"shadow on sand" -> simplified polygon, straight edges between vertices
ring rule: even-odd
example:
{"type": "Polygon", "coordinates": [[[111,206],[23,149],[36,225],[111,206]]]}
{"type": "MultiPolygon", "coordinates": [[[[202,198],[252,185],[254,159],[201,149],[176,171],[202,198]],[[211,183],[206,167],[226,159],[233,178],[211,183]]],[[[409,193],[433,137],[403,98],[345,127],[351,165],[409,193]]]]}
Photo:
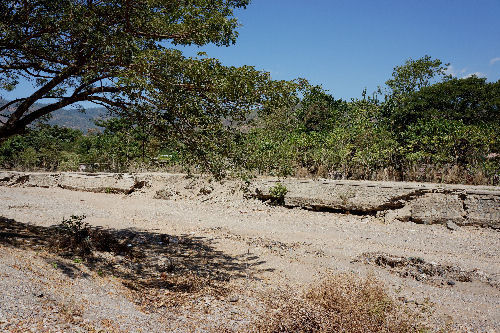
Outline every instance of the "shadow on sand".
{"type": "Polygon", "coordinates": [[[134,290],[152,289],[167,289],[172,291],[195,292],[209,286],[220,286],[227,281],[240,278],[253,279],[256,273],[273,270],[259,268],[264,262],[252,253],[238,256],[231,256],[215,249],[211,239],[186,235],[175,236],[166,234],[128,229],[122,230],[91,228],[100,235],[92,242],[100,242],[90,254],[81,257],[69,249],[60,248],[57,241],[61,234],[57,226],[45,227],[22,223],[11,219],[0,217],[0,245],[39,251],[46,251],[57,254],[56,259],[50,258],[51,264],[69,277],[86,276],[80,267],[83,265],[100,275],[114,276],[121,279],[124,285],[134,290]]]}

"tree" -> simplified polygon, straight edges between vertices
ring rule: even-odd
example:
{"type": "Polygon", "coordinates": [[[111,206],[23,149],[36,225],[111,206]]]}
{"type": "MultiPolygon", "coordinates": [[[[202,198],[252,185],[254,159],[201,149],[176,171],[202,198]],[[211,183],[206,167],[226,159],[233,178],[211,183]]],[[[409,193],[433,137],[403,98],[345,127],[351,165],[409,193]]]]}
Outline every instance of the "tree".
{"type": "Polygon", "coordinates": [[[337,100],[331,95],[324,91],[321,86],[312,86],[305,89],[304,96],[297,111],[297,116],[305,131],[314,131],[318,132],[327,130],[332,127],[333,123],[339,118],[339,113],[338,109],[342,106],[342,100],[337,100]]]}
{"type": "Polygon", "coordinates": [[[443,65],[442,61],[438,59],[433,59],[427,55],[416,60],[408,59],[404,65],[394,67],[392,78],[386,81],[387,86],[389,91],[385,98],[382,115],[385,120],[388,121],[393,131],[399,134],[406,128],[408,120],[407,115],[408,110],[407,105],[408,97],[426,87],[431,86],[434,82],[445,81],[452,78],[446,74],[447,64],[443,65]]]}
{"type": "Polygon", "coordinates": [[[8,0],[0,2],[0,89],[14,89],[21,78],[31,80],[37,89],[29,95],[9,102],[0,107],[0,139],[22,132],[32,122],[58,109],[85,101],[91,101],[128,116],[147,115],[149,120],[174,125],[179,129],[199,127],[201,117],[213,123],[237,110],[260,108],[276,94],[267,88],[275,87],[269,76],[250,67],[225,67],[213,59],[186,58],[178,51],[168,46],[213,43],[220,46],[228,46],[236,41],[238,23],[232,11],[248,6],[249,0],[200,0],[182,1],[160,0],[135,1],[127,0],[8,0]],[[34,104],[42,100],[51,102],[35,110],[34,104]]]}
{"type": "Polygon", "coordinates": [[[443,64],[441,60],[437,59],[432,59],[430,56],[426,55],[425,56],[416,60],[410,59],[407,60],[404,65],[394,67],[392,78],[385,82],[389,88],[392,96],[403,95],[420,90],[422,88],[430,85],[440,77],[443,79],[447,79],[452,78],[446,74],[446,70],[449,64],[443,64]]]}
{"type": "Polygon", "coordinates": [[[13,136],[3,141],[0,145],[0,164],[3,167],[22,166],[31,168],[35,167],[50,170],[56,169],[60,163],[62,154],[73,152],[75,148],[75,143],[79,141],[83,136],[82,131],[56,126],[50,126],[46,124],[39,124],[23,135],[13,136]]]}
{"type": "Polygon", "coordinates": [[[485,78],[472,77],[459,79],[455,78],[426,87],[417,92],[413,93],[407,98],[405,106],[406,124],[414,123],[418,120],[427,120],[439,118],[449,120],[463,121],[465,125],[487,123],[500,124],[500,80],[496,82],[488,83],[485,78]]]}
{"type": "Polygon", "coordinates": [[[252,66],[232,67],[223,66],[217,59],[207,58],[184,58],[180,51],[167,49],[146,51],[137,59],[134,67],[117,82],[133,103],[122,116],[131,117],[153,125],[152,133],[164,141],[179,140],[186,156],[190,155],[192,162],[217,175],[241,162],[234,159],[234,142],[247,121],[248,116],[253,112],[261,114],[272,112],[281,107],[289,107],[298,103],[297,95],[302,82],[288,81],[272,81],[268,73],[257,71],[252,66]]]}

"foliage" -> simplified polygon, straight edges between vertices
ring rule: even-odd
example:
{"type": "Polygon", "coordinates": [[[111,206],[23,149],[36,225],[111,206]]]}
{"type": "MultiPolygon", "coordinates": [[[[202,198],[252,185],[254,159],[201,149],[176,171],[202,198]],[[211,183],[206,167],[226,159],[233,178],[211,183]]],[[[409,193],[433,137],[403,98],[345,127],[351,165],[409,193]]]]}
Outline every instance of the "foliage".
{"type": "Polygon", "coordinates": [[[81,138],[83,134],[79,131],[55,126],[42,125],[26,133],[28,135],[11,137],[0,144],[0,162],[3,167],[19,167],[27,169],[35,169],[39,168],[49,170],[53,170],[58,168],[60,162],[69,158],[68,154],[63,156],[63,152],[71,152],[74,148],[75,142],[81,138]]]}
{"type": "Polygon", "coordinates": [[[83,221],[87,217],[84,215],[79,216],[73,215],[69,219],[65,219],[58,225],[59,235],[56,235],[57,239],[58,247],[70,250],[80,255],[86,255],[90,254],[92,249],[91,238],[91,229],[89,224],[83,221]]]}
{"type": "Polygon", "coordinates": [[[398,332],[424,332],[431,329],[425,325],[425,319],[422,314],[417,311],[398,305],[397,301],[388,295],[382,284],[371,277],[360,279],[351,275],[343,274],[329,276],[318,284],[314,286],[304,295],[294,295],[288,292],[274,295],[268,302],[266,311],[255,325],[255,331],[262,332],[398,332]]]}
{"type": "Polygon", "coordinates": [[[13,90],[22,78],[33,82],[34,90],[21,98],[3,103],[0,108],[0,166],[10,168],[57,170],[77,170],[81,163],[91,166],[90,170],[124,171],[178,165],[190,172],[210,172],[218,177],[234,174],[262,173],[281,176],[302,175],[364,179],[408,179],[409,170],[422,169],[458,168],[465,174],[482,173],[490,184],[498,181],[500,83],[474,77],[459,79],[446,75],[447,64],[428,56],[409,60],[395,68],[390,79],[386,81],[385,97],[379,100],[382,89],[369,98],[364,90],[361,98],[348,101],[337,100],[320,86],[312,86],[304,78],[293,81],[273,81],[269,74],[249,66],[233,67],[200,53],[197,57],[186,57],[175,46],[213,44],[226,47],[236,41],[238,24],[233,11],[248,6],[249,0],[214,0],[207,6],[205,0],[181,1],[160,0],[136,2],[121,0],[88,1],[66,0],[8,0],[0,3],[0,89],[13,90]],[[34,121],[50,116],[51,112],[84,101],[96,103],[108,108],[115,117],[98,122],[104,131],[84,134],[80,131],[45,125],[32,126],[34,121]]]}
{"type": "Polygon", "coordinates": [[[175,138],[184,152],[202,169],[207,170],[217,175],[238,162],[228,157],[240,134],[241,127],[247,122],[247,116],[252,113],[264,112],[284,105],[288,106],[295,101],[298,87],[296,82],[272,81],[268,73],[257,71],[252,66],[234,67],[225,67],[218,60],[209,58],[184,58],[180,52],[172,50],[146,52],[137,62],[133,70],[134,74],[119,82],[132,98],[138,102],[126,112],[132,112],[135,118],[152,125],[153,132],[163,140],[175,138]]]}
{"type": "Polygon", "coordinates": [[[327,137],[324,148],[327,152],[322,156],[326,156],[328,168],[329,170],[341,169],[345,178],[355,177],[356,178],[364,178],[360,175],[369,175],[370,170],[376,170],[391,164],[395,153],[394,149],[395,145],[393,135],[382,122],[378,121],[380,111],[380,107],[371,101],[363,100],[360,100],[351,102],[348,108],[347,113],[339,123],[337,127],[330,132],[327,137]]]}
{"type": "MultiPolygon", "coordinates": [[[[176,45],[204,45],[210,43],[226,47],[236,41],[238,23],[232,11],[247,6],[249,0],[215,0],[208,7],[205,0],[175,2],[164,0],[137,2],[114,0],[81,2],[73,0],[15,1],[4,1],[0,8],[0,79],[4,89],[14,88],[21,77],[33,80],[35,91],[30,95],[0,106],[0,139],[22,132],[26,126],[60,108],[84,101],[89,101],[105,106],[120,118],[100,123],[106,128],[104,134],[85,137],[80,147],[81,162],[94,163],[119,171],[130,165],[149,165],[159,151],[175,151],[199,170],[206,170],[223,177],[225,170],[241,164],[240,155],[232,153],[249,114],[297,104],[298,82],[272,81],[268,73],[257,70],[250,66],[234,67],[223,66],[219,61],[202,55],[192,58],[185,57],[176,45]],[[41,99],[54,101],[35,109],[33,104],[41,99]],[[102,154],[103,150],[112,154],[102,154]]],[[[49,145],[42,154],[41,163],[44,168],[61,168],[59,151],[49,145]]],[[[74,169],[65,156],[64,169],[74,169]]]]}
{"type": "Polygon", "coordinates": [[[130,252],[126,245],[121,242],[109,231],[91,227],[87,222],[84,222],[86,215],[73,215],[68,219],[64,219],[56,228],[57,233],[54,233],[51,242],[53,246],[60,250],[69,251],[76,255],[84,257],[92,255],[93,251],[102,251],[126,254],[130,252]]]}
{"type": "Polygon", "coordinates": [[[212,0],[208,6],[205,0],[179,1],[160,0],[135,2],[120,0],[91,1],[63,0],[18,1],[9,0],[0,3],[0,89],[15,89],[21,77],[29,79],[34,83],[35,91],[29,95],[7,103],[0,108],[1,115],[0,138],[6,138],[22,131],[35,120],[63,107],[84,101],[90,101],[139,120],[158,121],[161,128],[163,123],[186,130],[186,120],[190,127],[197,126],[198,118],[203,115],[212,125],[220,121],[219,114],[227,115],[240,108],[247,109],[260,101],[278,100],[281,95],[266,74],[247,66],[239,68],[223,66],[213,59],[192,59],[183,57],[180,51],[170,48],[176,45],[203,45],[211,43],[221,46],[228,46],[236,41],[238,23],[233,10],[248,6],[249,0],[212,0]],[[37,109],[33,109],[34,103],[42,99],[54,101],[37,109]]]}
{"type": "Polygon", "coordinates": [[[269,189],[270,194],[272,203],[278,205],[283,205],[285,197],[288,192],[288,189],[282,183],[278,182],[277,184],[269,189]]]}
{"type": "Polygon", "coordinates": [[[386,81],[386,84],[390,90],[390,95],[394,96],[401,95],[405,95],[419,90],[430,85],[437,76],[448,80],[450,77],[446,75],[446,70],[449,64],[443,64],[441,60],[433,58],[427,55],[416,60],[409,58],[404,65],[394,67],[392,78],[386,81]]]}
{"type": "Polygon", "coordinates": [[[500,123],[500,81],[491,83],[486,82],[486,78],[478,78],[474,76],[468,78],[458,79],[456,78],[425,87],[420,90],[409,95],[406,100],[404,105],[399,110],[407,126],[413,124],[418,121],[425,120],[439,119],[462,121],[465,125],[470,125],[490,123],[500,123]]]}
{"type": "Polygon", "coordinates": [[[18,156],[19,164],[17,164],[23,168],[30,169],[36,166],[37,163],[39,159],[38,160],[38,155],[36,151],[33,147],[29,147],[20,152],[18,156]]]}
{"type": "Polygon", "coordinates": [[[297,111],[296,117],[303,128],[306,132],[314,131],[318,132],[330,129],[336,119],[339,115],[339,108],[342,104],[342,100],[336,100],[319,86],[311,86],[304,93],[304,97],[301,101],[300,105],[297,111]]]}
{"type": "MultiPolygon", "coordinates": [[[[188,59],[174,52],[169,55],[177,57],[194,70],[181,75],[193,82],[216,82],[212,92],[201,92],[187,88],[169,88],[168,83],[176,79],[165,78],[161,91],[171,89],[172,100],[154,91],[156,84],[149,73],[159,72],[148,62],[143,62],[144,78],[128,82],[127,87],[134,87],[134,94],[144,94],[151,103],[138,103],[128,110],[136,115],[111,118],[97,122],[103,130],[84,134],[79,131],[52,126],[42,125],[29,129],[25,135],[11,137],[0,144],[0,166],[6,168],[74,170],[81,162],[91,166],[90,171],[121,171],[144,169],[154,170],[176,167],[192,173],[208,171],[217,176],[262,174],[282,177],[291,176],[354,179],[404,180],[461,182],[479,184],[497,184],[500,180],[500,121],[499,117],[500,81],[491,83],[476,77],[421,83],[411,92],[388,95],[381,103],[376,96],[348,101],[336,100],[320,87],[310,85],[304,80],[276,82],[252,68],[228,68],[211,58],[188,59]],[[234,85],[242,92],[237,99],[219,97],[232,94],[234,85]],[[261,94],[252,95],[253,88],[244,88],[258,81],[261,94]],[[238,76],[242,81],[233,81],[238,76]]],[[[177,78],[182,73],[173,71],[171,75],[177,78]]],[[[437,66],[440,62],[430,61],[430,65],[437,66]]],[[[161,75],[170,75],[164,70],[161,75]]]]}
{"type": "Polygon", "coordinates": [[[407,99],[413,94],[439,81],[439,78],[446,80],[452,78],[445,74],[448,64],[443,66],[442,61],[438,59],[433,59],[427,55],[416,60],[409,58],[404,65],[394,67],[392,78],[386,81],[386,84],[388,92],[385,96],[385,102],[383,105],[383,113],[384,117],[392,127],[394,131],[399,132],[403,130],[407,120],[407,114],[410,109],[407,106],[407,99]]]}
{"type": "Polygon", "coordinates": [[[58,169],[62,171],[78,171],[79,167],[79,155],[73,152],[62,152],[61,154],[61,158],[58,169]]]}
{"type": "Polygon", "coordinates": [[[496,137],[494,129],[482,126],[472,125],[466,125],[460,120],[432,119],[427,121],[421,120],[410,126],[404,134],[404,143],[403,150],[409,161],[413,161],[427,164],[436,163],[441,164],[448,163],[461,164],[459,165],[473,164],[485,158],[491,148],[499,146],[498,137],[496,137]]]}

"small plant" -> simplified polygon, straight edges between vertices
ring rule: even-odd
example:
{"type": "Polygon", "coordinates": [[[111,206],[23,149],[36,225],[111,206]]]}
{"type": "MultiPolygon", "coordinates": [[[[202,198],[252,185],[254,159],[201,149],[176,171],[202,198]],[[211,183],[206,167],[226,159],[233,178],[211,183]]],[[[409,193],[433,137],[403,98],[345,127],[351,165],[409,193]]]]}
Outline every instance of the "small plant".
{"type": "Polygon", "coordinates": [[[355,193],[351,190],[345,190],[341,192],[338,195],[341,200],[344,207],[345,208],[346,208],[349,201],[349,200],[355,196],[355,193]]]}
{"type": "Polygon", "coordinates": [[[68,219],[64,219],[60,225],[61,230],[66,233],[76,238],[85,238],[89,235],[90,225],[86,222],[82,221],[87,217],[84,215],[73,215],[68,219]]]}
{"type": "Polygon", "coordinates": [[[269,190],[271,198],[271,203],[277,205],[284,205],[284,202],[285,196],[288,192],[288,189],[284,185],[279,182],[269,190]]]}
{"type": "Polygon", "coordinates": [[[73,214],[69,219],[64,219],[56,228],[57,232],[52,239],[52,245],[59,250],[70,252],[78,257],[73,258],[74,263],[79,263],[83,262],[85,256],[89,255],[94,251],[98,251],[118,253],[128,253],[131,251],[109,231],[91,227],[92,226],[84,221],[85,215],[78,216],[73,214]]]}
{"type": "Polygon", "coordinates": [[[68,219],[64,219],[58,227],[59,233],[57,240],[57,246],[62,249],[66,249],[79,254],[84,255],[91,253],[91,226],[83,220],[87,217],[84,215],[73,215],[68,219]]]}

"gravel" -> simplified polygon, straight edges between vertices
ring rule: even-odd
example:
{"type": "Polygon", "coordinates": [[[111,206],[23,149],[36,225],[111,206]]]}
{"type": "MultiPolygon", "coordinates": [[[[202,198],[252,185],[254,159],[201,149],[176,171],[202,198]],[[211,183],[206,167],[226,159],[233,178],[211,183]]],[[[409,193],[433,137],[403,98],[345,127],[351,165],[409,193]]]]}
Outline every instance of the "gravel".
{"type": "Polygon", "coordinates": [[[231,296],[208,295],[203,299],[198,297],[173,311],[145,311],[130,299],[130,290],[112,277],[99,277],[95,272],[82,270],[86,275],[70,279],[52,266],[50,255],[0,245],[0,331],[18,327],[51,327],[51,331],[88,331],[90,327],[113,327],[130,331],[161,332],[167,330],[185,330],[188,325],[215,327],[221,322],[233,327],[243,327],[258,309],[257,295],[279,287],[303,289],[329,272],[353,272],[362,276],[371,274],[384,283],[394,295],[414,304],[432,304],[434,311],[429,320],[440,323],[451,317],[457,330],[484,332],[500,331],[500,290],[482,281],[448,283],[437,286],[393,274],[382,267],[375,267],[352,260],[366,252],[379,252],[394,256],[422,258],[427,262],[458,267],[463,270],[484,272],[485,276],[500,278],[500,233],[488,228],[461,227],[451,233],[444,225],[424,225],[397,221],[387,224],[377,217],[338,214],[268,206],[259,201],[243,199],[243,192],[234,189],[234,183],[212,184],[213,190],[200,192],[204,182],[200,181],[190,188],[170,186],[169,193],[176,193],[165,199],[155,199],[160,188],[144,188],[130,195],[80,192],[54,188],[0,187],[0,216],[41,226],[53,225],[72,215],[85,214],[90,225],[121,230],[128,229],[167,234],[172,245],[186,237],[199,240],[221,254],[232,258],[241,267],[241,273],[229,282],[239,300],[233,302],[231,296]]]}

